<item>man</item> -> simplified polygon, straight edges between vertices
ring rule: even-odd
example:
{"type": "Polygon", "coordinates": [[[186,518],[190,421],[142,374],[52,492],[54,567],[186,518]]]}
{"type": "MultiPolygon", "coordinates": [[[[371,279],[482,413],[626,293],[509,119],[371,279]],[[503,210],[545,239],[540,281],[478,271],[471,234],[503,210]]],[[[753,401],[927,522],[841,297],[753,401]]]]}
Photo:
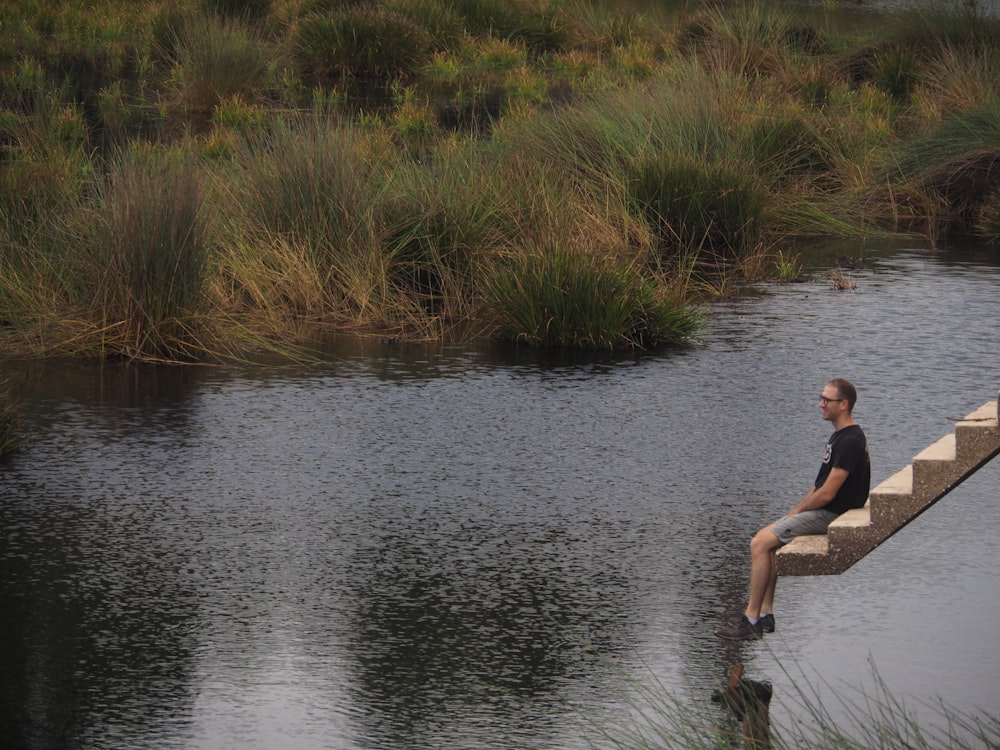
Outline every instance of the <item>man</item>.
{"type": "Polygon", "coordinates": [[[823,419],[832,422],[834,431],[827,444],[823,461],[814,484],[800,501],[780,520],[758,531],[750,542],[751,564],[749,599],[743,616],[737,624],[721,627],[714,632],[720,637],[733,640],[761,638],[764,632],[774,632],[773,602],[777,578],[774,556],[778,548],[800,535],[824,534],[831,522],[846,510],[862,507],[866,502],[870,487],[870,460],[865,433],[851,416],[857,399],[857,389],[849,381],[838,378],[830,381],[824,388],[819,402],[823,419]]]}

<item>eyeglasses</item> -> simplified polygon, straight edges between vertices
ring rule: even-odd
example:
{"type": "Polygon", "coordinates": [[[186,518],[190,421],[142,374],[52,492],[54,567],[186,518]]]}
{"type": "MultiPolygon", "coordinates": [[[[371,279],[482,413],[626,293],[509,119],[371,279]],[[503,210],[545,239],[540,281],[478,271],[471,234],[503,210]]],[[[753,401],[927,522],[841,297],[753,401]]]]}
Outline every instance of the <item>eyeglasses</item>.
{"type": "Polygon", "coordinates": [[[824,406],[832,402],[837,402],[847,400],[842,397],[830,398],[825,396],[821,396],[819,400],[820,404],[824,406]]]}

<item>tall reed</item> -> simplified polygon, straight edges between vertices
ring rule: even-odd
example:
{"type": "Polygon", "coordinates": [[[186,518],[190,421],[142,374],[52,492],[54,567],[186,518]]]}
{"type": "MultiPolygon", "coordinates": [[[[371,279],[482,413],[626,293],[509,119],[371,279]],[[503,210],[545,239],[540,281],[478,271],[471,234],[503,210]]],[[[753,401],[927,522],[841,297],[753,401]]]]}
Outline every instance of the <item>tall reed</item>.
{"type": "Polygon", "coordinates": [[[899,149],[898,164],[886,177],[898,185],[900,194],[908,196],[920,209],[914,219],[927,224],[931,233],[966,232],[974,228],[982,210],[1000,189],[997,166],[1000,161],[1000,98],[980,108],[947,117],[937,129],[899,149]]]}
{"type": "Polygon", "coordinates": [[[82,251],[76,254],[79,278],[77,306],[89,311],[90,338],[104,355],[141,359],[182,359],[197,356],[204,343],[195,329],[203,300],[204,273],[211,243],[208,220],[202,201],[202,185],[192,155],[188,150],[136,147],[116,155],[107,177],[98,183],[92,200],[66,222],[67,242],[76,233],[82,251]]]}
{"type": "Polygon", "coordinates": [[[388,280],[401,296],[423,309],[429,315],[453,319],[469,315],[474,306],[477,263],[496,247],[501,219],[500,208],[491,189],[488,168],[472,148],[440,149],[436,159],[428,165],[409,163],[397,169],[379,204],[379,221],[383,228],[383,244],[388,262],[388,280]]]}
{"type": "Polygon", "coordinates": [[[764,204],[762,187],[745,166],[701,162],[686,158],[660,158],[651,155],[636,165],[630,185],[633,196],[660,238],[668,255],[701,250],[705,267],[744,258],[758,249],[762,241],[764,204]]]}
{"type": "Polygon", "coordinates": [[[185,110],[207,116],[220,101],[238,96],[250,101],[261,96],[269,83],[269,68],[274,52],[264,40],[236,21],[213,17],[205,18],[193,17],[184,22],[172,44],[172,84],[181,105],[185,110]]]}
{"type": "Polygon", "coordinates": [[[269,130],[250,133],[234,147],[232,168],[220,170],[214,183],[213,198],[234,208],[223,221],[227,239],[219,258],[216,294],[222,308],[243,316],[263,313],[266,320],[325,320],[349,327],[364,326],[383,319],[390,301],[385,279],[385,263],[374,215],[378,197],[392,170],[396,155],[374,138],[368,138],[358,129],[318,112],[277,120],[269,130]]]}

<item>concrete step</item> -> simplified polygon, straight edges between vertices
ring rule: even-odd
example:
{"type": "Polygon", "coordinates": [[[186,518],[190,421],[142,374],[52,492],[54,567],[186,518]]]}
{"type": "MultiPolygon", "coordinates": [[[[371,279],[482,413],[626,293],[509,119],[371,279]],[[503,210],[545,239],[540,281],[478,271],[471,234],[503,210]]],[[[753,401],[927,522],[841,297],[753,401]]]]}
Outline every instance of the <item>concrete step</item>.
{"type": "Polygon", "coordinates": [[[959,460],[974,463],[978,458],[989,454],[996,442],[1000,433],[1000,424],[997,419],[1000,415],[1000,396],[997,402],[988,402],[961,420],[957,421],[955,431],[957,456],[959,460]]]}
{"type": "Polygon", "coordinates": [[[932,497],[940,487],[950,485],[960,474],[960,468],[956,458],[956,442],[954,433],[944,436],[936,442],[923,450],[914,457],[912,465],[913,485],[913,494],[921,498],[932,497]]]}
{"type": "Polygon", "coordinates": [[[887,479],[871,490],[868,501],[871,508],[872,521],[884,527],[895,528],[922,510],[925,504],[920,502],[913,494],[913,467],[911,463],[887,479]]]}
{"type": "Polygon", "coordinates": [[[779,575],[825,575],[843,572],[932,505],[1000,452],[1000,391],[996,402],[989,402],[956,423],[956,432],[943,437],[914,457],[913,462],[872,489],[865,507],[845,513],[831,524],[827,534],[801,537],[778,550],[776,560],[779,575]]]}

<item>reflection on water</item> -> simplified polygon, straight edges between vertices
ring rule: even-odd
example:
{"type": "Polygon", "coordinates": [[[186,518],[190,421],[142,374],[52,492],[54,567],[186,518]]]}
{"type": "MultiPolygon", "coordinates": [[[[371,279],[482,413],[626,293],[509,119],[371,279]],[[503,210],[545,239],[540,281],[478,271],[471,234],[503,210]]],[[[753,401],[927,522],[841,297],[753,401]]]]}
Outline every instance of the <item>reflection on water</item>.
{"type": "Polygon", "coordinates": [[[852,293],[837,293],[821,278],[716,306],[702,341],[690,350],[642,357],[558,357],[497,347],[401,347],[356,344],[334,349],[327,364],[309,368],[129,368],[25,364],[8,367],[35,432],[30,448],[1,465],[0,746],[16,748],[585,748],[579,715],[618,717],[628,713],[609,662],[635,668],[693,705],[701,705],[737,660],[775,685],[776,700],[793,693],[782,665],[793,660],[835,684],[864,682],[870,652],[890,685],[920,698],[940,695],[959,706],[981,706],[1000,673],[1000,661],[977,646],[1000,614],[982,526],[990,524],[998,468],[989,466],[928,514],[842,577],[782,581],[778,632],[763,645],[722,644],[710,634],[721,616],[742,606],[746,584],[746,538],[794,502],[811,479],[828,430],[815,405],[822,384],[836,373],[854,378],[862,391],[857,413],[872,442],[875,481],[889,476],[1000,388],[996,338],[1000,268],[990,254],[879,250],[863,258],[852,293]],[[918,614],[928,599],[947,608],[950,637],[929,652],[918,614]]]}

